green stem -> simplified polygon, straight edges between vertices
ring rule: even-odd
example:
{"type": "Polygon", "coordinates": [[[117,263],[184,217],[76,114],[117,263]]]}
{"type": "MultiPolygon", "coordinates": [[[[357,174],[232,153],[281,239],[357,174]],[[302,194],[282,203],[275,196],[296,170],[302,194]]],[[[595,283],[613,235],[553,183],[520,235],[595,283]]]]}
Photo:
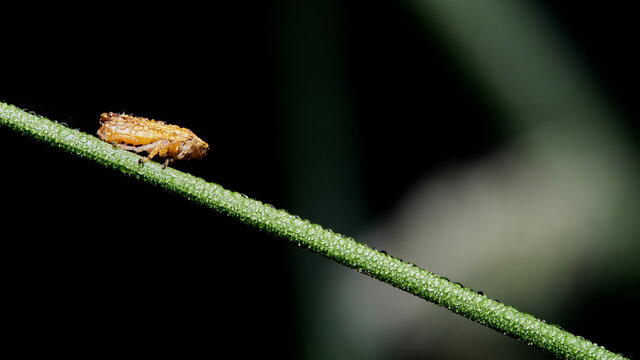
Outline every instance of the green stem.
{"type": "Polygon", "coordinates": [[[0,123],[20,132],[82,157],[90,159],[171,191],[178,193],[194,201],[293,242],[314,252],[450,310],[465,317],[567,359],[623,359],[621,355],[614,354],[602,347],[553,325],[547,324],[533,316],[506,305],[416,266],[371,248],[348,237],[336,233],[291,214],[204,180],[171,168],[162,169],[161,164],[150,162],[140,165],[138,155],[118,149],[94,136],[72,129],[50,120],[24,111],[14,106],[0,102],[0,123]]]}

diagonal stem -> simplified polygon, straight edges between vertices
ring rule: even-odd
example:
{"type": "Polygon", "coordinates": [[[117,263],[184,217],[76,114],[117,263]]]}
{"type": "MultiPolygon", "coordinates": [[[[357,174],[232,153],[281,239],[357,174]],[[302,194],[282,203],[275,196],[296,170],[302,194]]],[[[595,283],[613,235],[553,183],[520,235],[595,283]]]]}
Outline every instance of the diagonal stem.
{"type": "Polygon", "coordinates": [[[548,324],[537,318],[457,284],[437,275],[332,231],[239,193],[227,190],[219,185],[171,168],[163,169],[160,164],[150,162],[141,167],[138,162],[141,156],[116,148],[94,136],[69,128],[58,123],[22,110],[14,106],[0,102],[0,124],[77,155],[134,176],[144,181],[183,195],[191,200],[290,241],[344,265],[424,299],[491,328],[567,359],[624,359],[621,355],[615,354],[581,337],[576,336],[557,326],[548,324]]]}

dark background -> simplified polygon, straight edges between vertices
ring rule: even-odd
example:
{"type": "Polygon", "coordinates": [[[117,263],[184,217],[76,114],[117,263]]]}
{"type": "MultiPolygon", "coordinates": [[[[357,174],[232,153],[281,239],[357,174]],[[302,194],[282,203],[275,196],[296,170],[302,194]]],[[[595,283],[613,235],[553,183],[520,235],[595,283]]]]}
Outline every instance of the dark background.
{"type": "MultiPolygon", "coordinates": [[[[244,357],[272,353],[282,358],[296,358],[299,339],[297,314],[300,310],[292,299],[290,255],[290,244],[132,178],[22,136],[4,127],[0,128],[0,149],[2,156],[4,296],[10,300],[6,310],[17,317],[11,329],[25,351],[60,351],[67,353],[189,354],[228,350],[244,357]]],[[[282,59],[286,51],[279,22],[288,7],[287,2],[217,3],[203,8],[155,4],[145,9],[103,4],[84,9],[40,4],[37,9],[22,8],[4,12],[2,26],[0,99],[94,135],[102,111],[123,111],[188,127],[212,146],[210,154],[202,160],[178,163],[174,167],[349,234],[355,226],[326,223],[320,214],[306,213],[287,193],[287,187],[293,186],[286,159],[292,147],[286,123],[287,82],[282,59]]],[[[355,222],[359,226],[382,216],[419,177],[490,152],[506,139],[492,120],[492,110],[467,83],[439,37],[432,37],[405,6],[393,1],[368,1],[365,9],[354,2],[337,5],[343,60],[341,69],[350,101],[358,173],[364,184],[360,190],[365,214],[355,222]]],[[[604,7],[582,3],[577,7],[544,1],[544,5],[584,55],[599,81],[629,120],[637,117],[636,86],[638,57],[632,51],[636,41],[630,2],[604,7]]],[[[627,339],[611,339],[592,324],[584,324],[581,334],[590,334],[620,351],[631,350],[627,339]]],[[[293,136],[313,138],[315,134],[301,133],[293,136]]],[[[624,124],[637,133],[636,123],[624,124]]]]}

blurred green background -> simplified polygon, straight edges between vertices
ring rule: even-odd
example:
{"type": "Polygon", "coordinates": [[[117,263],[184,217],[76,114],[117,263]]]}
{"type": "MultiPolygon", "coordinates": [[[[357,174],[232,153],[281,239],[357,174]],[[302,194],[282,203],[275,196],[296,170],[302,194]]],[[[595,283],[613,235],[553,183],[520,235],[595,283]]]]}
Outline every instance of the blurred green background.
{"type": "MultiPolygon", "coordinates": [[[[598,52],[587,33],[579,44],[563,7],[527,1],[414,1],[393,5],[368,19],[365,30],[345,21],[345,4],[329,1],[283,2],[278,30],[285,99],[285,126],[290,138],[306,133],[322,135],[297,138],[288,150],[290,206],[356,236],[360,240],[429,269],[569,329],[620,351],[631,349],[631,339],[624,341],[623,324],[635,318],[632,304],[637,303],[638,174],[637,127],[625,117],[618,100],[598,83],[630,48],[588,59],[582,46],[598,52]],[[393,184],[370,179],[380,176],[392,178],[400,163],[409,163],[419,173],[385,209],[371,215],[363,204],[363,187],[373,186],[372,193],[386,193],[393,184]],[[360,76],[355,84],[348,84],[345,73],[350,64],[360,76]],[[351,58],[350,48],[368,48],[351,58]],[[358,120],[377,119],[378,124],[357,124],[358,120]],[[395,107],[378,113],[389,100],[395,107]],[[349,41],[354,32],[360,36],[354,44],[349,41]],[[363,172],[359,157],[368,158],[363,172]],[[389,12],[403,20],[389,20],[389,12]],[[606,65],[594,69],[595,60],[606,65]],[[309,187],[326,191],[308,192],[309,187]],[[372,141],[369,130],[378,136],[372,141]]],[[[305,273],[297,287],[301,302],[321,311],[301,314],[307,338],[301,350],[305,358],[430,359],[506,358],[551,358],[437,308],[320,260],[294,258],[305,273]]]]}
{"type": "MultiPolygon", "coordinates": [[[[279,0],[268,2],[212,5],[213,9],[171,4],[135,9],[123,4],[52,16],[42,7],[27,18],[16,15],[2,25],[5,37],[0,98],[91,133],[97,129],[97,116],[103,111],[125,111],[189,127],[214,147],[208,159],[181,164],[176,167],[287,210],[484,293],[623,354],[638,356],[634,330],[639,283],[638,249],[640,207],[636,84],[638,77],[630,4],[596,5],[514,0],[412,0],[396,1],[279,0]]],[[[271,354],[283,358],[318,359],[540,359],[553,357],[358,273],[164,193],[2,129],[3,188],[16,190],[22,197],[5,199],[5,228],[28,229],[29,241],[12,242],[4,253],[11,254],[16,300],[15,313],[46,329],[43,336],[28,327],[16,333],[18,339],[52,339],[61,333],[83,341],[51,341],[61,351],[84,343],[94,353],[132,346],[135,350],[220,353],[231,350],[243,357],[271,354]],[[53,245],[45,239],[58,236],[64,240],[53,245]]],[[[5,13],[26,15],[27,8],[5,13]]]]}

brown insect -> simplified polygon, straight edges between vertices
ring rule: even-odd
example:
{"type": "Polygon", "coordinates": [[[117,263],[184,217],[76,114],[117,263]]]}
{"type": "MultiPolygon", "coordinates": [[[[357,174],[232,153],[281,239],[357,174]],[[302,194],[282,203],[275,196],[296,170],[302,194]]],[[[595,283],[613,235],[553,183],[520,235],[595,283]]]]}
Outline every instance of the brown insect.
{"type": "Polygon", "coordinates": [[[167,159],[163,164],[163,168],[176,160],[201,158],[207,154],[209,145],[194,134],[191,130],[159,121],[123,114],[109,112],[101,114],[100,119],[101,126],[97,133],[101,139],[112,144],[117,147],[138,153],[147,152],[148,156],[139,160],[141,164],[157,156],[167,159]]]}

